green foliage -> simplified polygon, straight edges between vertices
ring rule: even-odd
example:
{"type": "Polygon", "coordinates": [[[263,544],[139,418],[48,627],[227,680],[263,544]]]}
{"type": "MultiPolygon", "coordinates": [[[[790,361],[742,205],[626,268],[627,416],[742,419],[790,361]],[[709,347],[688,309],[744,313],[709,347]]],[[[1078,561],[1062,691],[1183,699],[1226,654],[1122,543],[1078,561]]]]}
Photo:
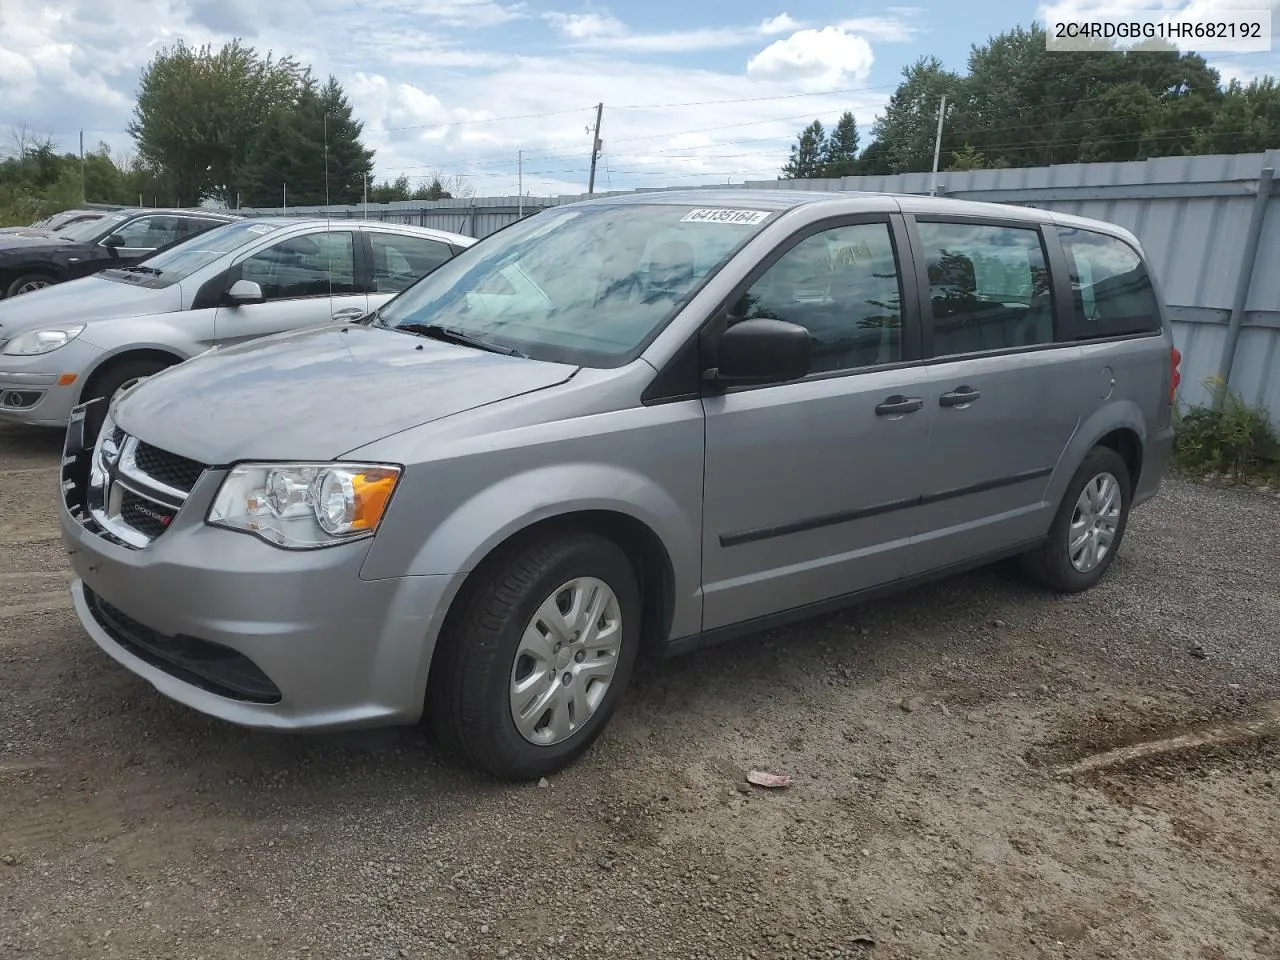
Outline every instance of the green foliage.
{"type": "MultiPolygon", "coordinates": [[[[946,95],[950,104],[956,104],[963,80],[953,72],[946,70],[938,57],[922,58],[903,70],[903,80],[890,98],[883,115],[877,119],[873,127],[873,134],[884,152],[890,172],[931,170],[938,111],[942,96],[946,95]]],[[[944,154],[958,149],[961,141],[948,135],[943,142],[944,154]]]]}
{"type": "Polygon", "coordinates": [[[1183,54],[1161,42],[1146,44],[1141,52],[1121,53],[1102,41],[1091,51],[1065,53],[1048,50],[1042,26],[1012,29],[971,48],[965,75],[950,71],[936,58],[923,58],[903,71],[903,79],[873,127],[874,140],[859,157],[859,174],[876,174],[931,170],[939,102],[945,93],[948,103],[941,147],[942,157],[952,157],[951,169],[1036,166],[1063,163],[1138,160],[1150,157],[1263,151],[1280,147],[1280,87],[1270,78],[1222,86],[1219,75],[1199,54],[1183,54]]]}
{"type": "Polygon", "coordinates": [[[963,149],[952,152],[951,161],[945,169],[952,171],[962,171],[993,168],[1008,166],[1004,161],[990,161],[982,152],[977,150],[971,144],[966,144],[963,149]]]}
{"type": "Polygon", "coordinates": [[[781,179],[790,179],[813,178],[822,176],[822,162],[826,144],[826,132],[820,121],[815,120],[799,134],[796,144],[792,145],[790,158],[781,173],[781,179]]]}
{"type": "Polygon", "coordinates": [[[437,171],[421,179],[415,186],[407,175],[402,174],[394,180],[371,185],[369,189],[369,201],[379,203],[414,200],[429,201],[458,198],[470,196],[474,192],[462,176],[449,176],[437,171]]]}
{"type": "Polygon", "coordinates": [[[137,204],[140,194],[148,204],[169,202],[168,186],[157,175],[134,157],[113,158],[106,143],[85,155],[83,166],[78,155],[57,150],[49,139],[19,128],[11,131],[9,155],[0,161],[0,226],[26,225],[48,215],[79,206],[83,203],[137,204]]]}
{"type": "Polygon", "coordinates": [[[846,111],[839,119],[836,126],[824,144],[821,157],[821,171],[819,176],[832,178],[857,175],[858,171],[859,134],[853,112],[846,111]]]}
{"type": "Polygon", "coordinates": [[[359,142],[363,125],[353,119],[351,105],[335,78],[320,88],[308,69],[289,58],[263,56],[236,40],[215,51],[208,45],[195,49],[181,43],[161,51],[143,71],[130,132],[144,161],[165,173],[180,204],[191,204],[212,196],[231,206],[239,202],[268,206],[280,201],[282,185],[287,183],[291,203],[318,204],[325,202],[325,124],[327,118],[329,150],[329,195],[332,202],[357,202],[363,195],[364,178],[372,168],[372,154],[359,142]]]}
{"type": "Polygon", "coordinates": [[[1206,382],[1215,400],[1209,407],[1194,407],[1176,416],[1174,458],[1179,468],[1196,473],[1226,473],[1238,480],[1257,473],[1269,457],[1274,456],[1277,442],[1265,409],[1248,405],[1216,378],[1206,382]]]}

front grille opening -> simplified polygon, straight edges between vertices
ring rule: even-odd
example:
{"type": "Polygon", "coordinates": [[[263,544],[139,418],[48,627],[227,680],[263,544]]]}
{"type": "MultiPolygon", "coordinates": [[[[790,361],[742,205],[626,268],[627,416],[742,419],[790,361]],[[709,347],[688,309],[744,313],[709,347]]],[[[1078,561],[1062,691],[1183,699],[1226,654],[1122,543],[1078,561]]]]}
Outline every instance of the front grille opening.
{"type": "Polygon", "coordinates": [[[169,526],[175,516],[175,512],[148,498],[141,497],[129,490],[123,490],[120,505],[120,517],[123,522],[151,540],[158,538],[169,526]]]}
{"type": "Polygon", "coordinates": [[[217,644],[187,636],[167,636],[143,625],[109,604],[85,585],[84,593],[89,609],[95,620],[118,644],[140,659],[174,677],[208,692],[239,701],[266,704],[280,703],[282,696],[280,690],[253,661],[239,653],[217,644]]]}
{"type": "Polygon", "coordinates": [[[186,493],[190,492],[205,469],[205,464],[160,449],[139,440],[134,453],[134,463],[138,471],[168,486],[186,493]]]}

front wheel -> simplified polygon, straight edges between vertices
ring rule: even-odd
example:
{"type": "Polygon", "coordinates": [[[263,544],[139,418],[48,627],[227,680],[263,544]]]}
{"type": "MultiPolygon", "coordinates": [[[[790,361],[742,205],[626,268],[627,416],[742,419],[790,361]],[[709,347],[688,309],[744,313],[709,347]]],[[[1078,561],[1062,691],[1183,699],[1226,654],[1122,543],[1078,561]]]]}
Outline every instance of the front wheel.
{"type": "Polygon", "coordinates": [[[458,601],[460,605],[441,636],[428,695],[428,707],[435,730],[450,748],[493,776],[509,780],[529,780],[559,771],[585,752],[606,725],[630,679],[639,642],[641,605],[637,576],[625,553],[614,542],[591,533],[562,531],[530,541],[489,564],[458,601]]]}
{"type": "Polygon", "coordinates": [[[29,274],[19,276],[11,282],[6,291],[6,296],[11,298],[25,293],[29,293],[53,285],[56,280],[44,274],[29,274]]]}
{"type": "Polygon", "coordinates": [[[104,401],[95,405],[86,424],[88,435],[95,437],[112,402],[142,380],[167,368],[171,364],[155,358],[142,357],[135,359],[123,358],[111,363],[95,375],[84,400],[99,399],[104,401]]]}
{"type": "Polygon", "coordinates": [[[1060,593],[1077,593],[1095,586],[1113,562],[1126,530],[1131,500],[1131,479],[1126,463],[1115,451],[1105,447],[1097,447],[1089,452],[1068,486],[1044,544],[1022,558],[1024,571],[1034,580],[1060,593]]]}

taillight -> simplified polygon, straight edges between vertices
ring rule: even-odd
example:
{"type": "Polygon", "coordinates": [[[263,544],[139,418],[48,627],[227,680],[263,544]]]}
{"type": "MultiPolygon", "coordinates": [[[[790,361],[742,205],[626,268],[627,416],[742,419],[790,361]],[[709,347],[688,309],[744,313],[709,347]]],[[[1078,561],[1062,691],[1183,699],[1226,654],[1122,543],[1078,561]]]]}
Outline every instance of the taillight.
{"type": "Polygon", "coordinates": [[[1179,350],[1175,347],[1171,347],[1171,373],[1169,401],[1172,405],[1175,401],[1175,395],[1181,379],[1179,368],[1182,356],[1179,350]]]}

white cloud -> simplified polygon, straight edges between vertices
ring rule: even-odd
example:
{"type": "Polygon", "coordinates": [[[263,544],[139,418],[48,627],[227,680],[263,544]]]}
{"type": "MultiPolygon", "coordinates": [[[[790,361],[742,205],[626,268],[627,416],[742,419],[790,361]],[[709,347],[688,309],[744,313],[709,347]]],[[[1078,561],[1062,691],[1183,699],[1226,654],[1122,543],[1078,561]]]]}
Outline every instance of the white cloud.
{"type": "Polygon", "coordinates": [[[853,31],[841,31],[834,46],[805,38],[831,34],[781,13],[754,24],[659,34],[635,34],[604,9],[546,18],[563,38],[534,47],[509,24],[533,16],[522,4],[486,0],[371,0],[361,8],[346,0],[217,0],[3,0],[5,29],[0,35],[0,143],[6,126],[20,124],[54,135],[62,149],[73,149],[81,126],[90,145],[103,138],[120,151],[132,146],[126,131],[140,71],[158,50],[177,41],[220,44],[239,34],[261,51],[292,55],[344,83],[376,158],[377,177],[423,176],[434,169],[466,176],[481,195],[516,191],[518,151],[524,150],[524,186],[539,195],[580,192],[585,186],[595,102],[604,101],[604,154],[596,178],[601,189],[774,178],[798,129],[813,118],[830,121],[852,108],[865,130],[889,92],[824,96],[820,92],[847,86],[870,65],[870,47],[853,31]],[[693,66],[666,56],[680,51],[740,48],[743,52],[712,70],[701,56],[693,66]]]}
{"type": "Polygon", "coordinates": [[[801,30],[782,40],[775,41],[747,62],[748,75],[764,79],[801,83],[812,89],[832,88],[851,78],[860,79],[867,77],[873,61],[872,49],[867,39],[837,27],[825,27],[819,30],[811,29],[801,30]]]}
{"type": "MultiPolygon", "coordinates": [[[[750,46],[765,38],[793,33],[811,25],[797,20],[784,12],[753,25],[688,29],[654,33],[634,33],[628,25],[608,13],[571,14],[554,12],[544,16],[577,46],[587,49],[625,53],[685,53],[750,46]]],[[[909,39],[915,31],[907,19],[887,16],[848,21],[841,29],[898,42],[909,39]]]]}
{"type": "Polygon", "coordinates": [[[565,13],[553,11],[544,15],[546,19],[568,37],[575,40],[589,40],[598,38],[623,36],[628,33],[628,27],[621,21],[609,14],[588,13],[582,14],[565,13]]]}

